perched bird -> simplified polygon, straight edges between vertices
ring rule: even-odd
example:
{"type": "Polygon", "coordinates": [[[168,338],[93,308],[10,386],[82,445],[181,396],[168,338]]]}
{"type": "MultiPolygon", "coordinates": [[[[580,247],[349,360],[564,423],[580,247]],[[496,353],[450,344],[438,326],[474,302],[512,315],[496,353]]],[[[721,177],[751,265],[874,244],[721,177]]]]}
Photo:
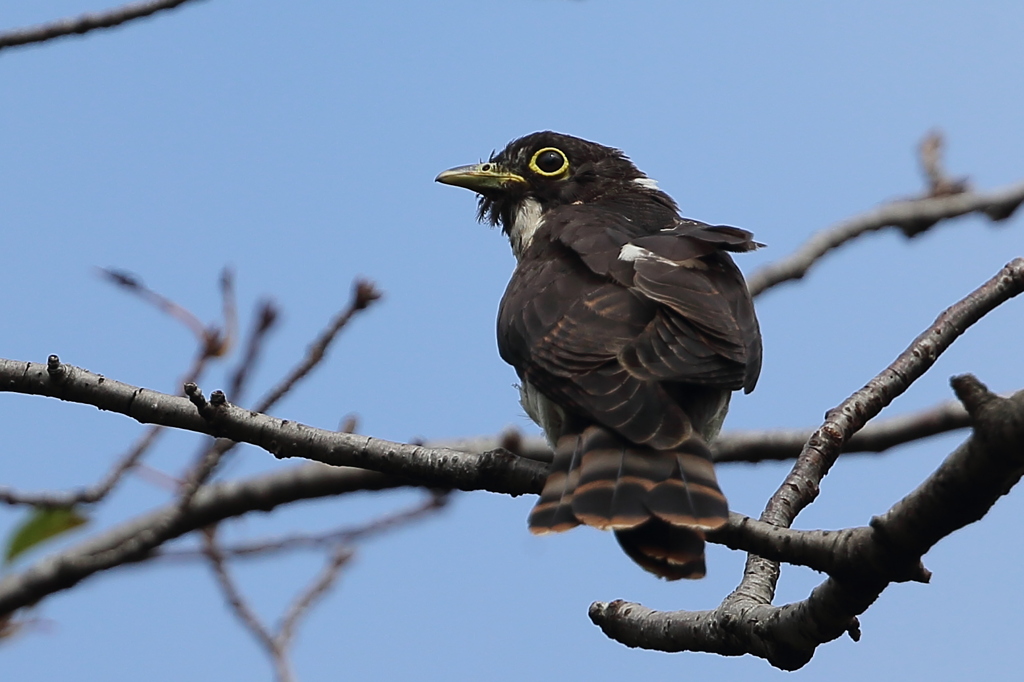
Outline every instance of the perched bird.
{"type": "Polygon", "coordinates": [[[732,390],[753,390],[761,367],[761,337],[748,289],[728,252],[747,252],[760,246],[748,231],[681,218],[675,202],[618,150],[563,134],[542,131],[515,140],[486,162],[445,170],[435,180],[479,193],[478,219],[502,227],[518,262],[500,305],[497,325],[499,353],[519,374],[522,407],[544,431],[555,452],[551,472],[528,522],[533,534],[561,532],[581,524],[613,531],[626,554],[644,569],[669,580],[704,576],[704,533],[727,522],[728,504],[718,485],[708,445],[722,426],[732,390]]]}

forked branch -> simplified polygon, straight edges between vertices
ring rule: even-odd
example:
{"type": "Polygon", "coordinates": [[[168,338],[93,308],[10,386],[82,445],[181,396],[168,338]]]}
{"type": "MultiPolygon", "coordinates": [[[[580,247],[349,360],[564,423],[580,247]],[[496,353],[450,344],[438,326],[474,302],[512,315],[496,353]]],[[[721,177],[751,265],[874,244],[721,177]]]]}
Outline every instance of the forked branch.
{"type": "MultiPolygon", "coordinates": [[[[866,528],[816,536],[783,531],[818,494],[819,485],[848,439],[923,373],[957,337],[989,311],[1024,290],[1024,259],[1016,259],[988,282],[948,310],[884,371],[826,416],[826,421],[808,440],[790,474],[769,501],[759,524],[749,524],[766,551],[764,556],[750,554],[741,584],[716,610],[700,612],[658,612],[628,602],[594,603],[590,618],[611,637],[628,645],[669,651],[696,650],[729,655],[754,654],[783,669],[796,669],[808,662],[817,646],[847,632],[856,637],[859,629],[856,619],[891,582],[929,578],[919,559],[939,539],[982,516],[1019,479],[1024,463],[1024,392],[1006,400],[993,395],[971,376],[954,379],[956,393],[971,418],[974,434],[923,485],[866,528]],[[790,561],[791,553],[798,562],[828,571],[831,576],[804,601],[780,607],[771,606],[779,571],[778,560],[790,561]]],[[[736,547],[730,536],[742,529],[742,524],[731,520],[718,539],[736,547]]]]}
{"type": "Polygon", "coordinates": [[[925,482],[866,527],[836,532],[825,554],[832,554],[831,576],[802,601],[778,607],[751,598],[739,599],[735,592],[715,610],[698,612],[658,612],[629,602],[596,603],[591,606],[590,617],[609,636],[629,646],[668,651],[700,651],[729,655],[756,654],[780,669],[797,670],[809,661],[818,646],[849,632],[855,639],[860,635],[856,616],[866,610],[889,584],[908,580],[927,581],[929,575],[919,560],[939,540],[982,517],[1000,497],[1008,492],[1024,472],[1024,390],[1007,399],[992,394],[970,375],[954,378],[954,388],[973,418],[973,436],[949,456],[925,482]]]}

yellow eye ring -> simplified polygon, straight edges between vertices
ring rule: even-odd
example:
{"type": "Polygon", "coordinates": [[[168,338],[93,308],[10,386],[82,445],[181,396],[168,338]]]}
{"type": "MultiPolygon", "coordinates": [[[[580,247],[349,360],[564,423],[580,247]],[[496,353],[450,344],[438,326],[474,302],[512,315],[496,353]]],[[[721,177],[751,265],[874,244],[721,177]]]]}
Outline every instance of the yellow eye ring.
{"type": "Polygon", "coordinates": [[[539,150],[535,153],[530,161],[529,166],[531,170],[539,175],[546,177],[555,177],[564,175],[568,172],[569,166],[568,159],[562,151],[553,147],[547,147],[539,150]]]}

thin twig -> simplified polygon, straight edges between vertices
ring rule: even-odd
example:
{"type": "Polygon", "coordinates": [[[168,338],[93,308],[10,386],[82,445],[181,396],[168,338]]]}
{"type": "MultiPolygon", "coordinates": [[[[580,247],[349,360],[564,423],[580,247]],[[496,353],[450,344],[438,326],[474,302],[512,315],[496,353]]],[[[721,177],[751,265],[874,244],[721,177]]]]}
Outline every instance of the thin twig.
{"type": "Polygon", "coordinates": [[[351,559],[354,553],[351,549],[343,546],[337,546],[333,551],[321,572],[295,600],[282,618],[276,639],[283,650],[290,646],[299,620],[308,613],[316,601],[324,597],[339,577],[341,568],[351,559]]]}
{"type": "Polygon", "coordinates": [[[209,561],[217,582],[231,609],[238,619],[260,644],[271,658],[280,682],[289,682],[294,679],[287,656],[286,648],[279,646],[277,639],[263,623],[245,599],[228,571],[224,557],[216,543],[216,527],[212,527],[202,533],[204,544],[204,552],[209,561]]]}
{"type": "MultiPolygon", "coordinates": [[[[210,361],[227,353],[237,333],[237,309],[234,292],[234,276],[230,269],[226,268],[221,272],[220,283],[224,320],[223,327],[203,325],[193,313],[167,297],[147,287],[137,278],[127,273],[105,269],[100,271],[114,282],[139,296],[173,318],[185,324],[195,335],[198,345],[196,355],[188,372],[177,382],[178,386],[194,383],[202,376],[210,361]]],[[[148,430],[122,461],[117,466],[97,492],[97,498],[82,500],[86,502],[97,501],[107,495],[124,474],[136,467],[144,454],[155,442],[164,427],[156,426],[148,430]]],[[[184,394],[179,388],[179,396],[184,394]]]]}
{"type": "MultiPolygon", "coordinates": [[[[279,538],[268,538],[220,547],[224,556],[232,559],[249,558],[261,558],[298,550],[316,550],[339,545],[347,546],[420,519],[445,507],[448,500],[448,493],[433,493],[424,501],[408,509],[387,515],[356,527],[343,527],[320,534],[294,534],[279,538]]],[[[160,551],[154,554],[153,561],[175,562],[199,559],[205,555],[202,551],[188,549],[160,551]]]]}
{"type": "MultiPolygon", "coordinates": [[[[341,569],[352,557],[354,553],[347,543],[370,534],[379,532],[418,518],[444,505],[444,495],[432,495],[430,500],[413,509],[381,518],[358,529],[333,533],[319,538],[317,544],[329,541],[330,555],[324,567],[316,578],[298,594],[283,616],[275,634],[263,623],[248,604],[227,570],[226,559],[230,552],[220,547],[216,540],[214,526],[204,531],[202,555],[210,560],[219,584],[230,606],[244,626],[250,631],[272,659],[278,679],[283,682],[294,679],[289,658],[289,651],[300,619],[309,612],[314,604],[326,594],[338,579],[341,569]]],[[[286,542],[277,542],[277,548],[283,547],[286,542]]]]}
{"type": "Polygon", "coordinates": [[[357,280],[353,288],[352,298],[347,308],[338,314],[327,327],[308,348],[306,356],[284,379],[259,401],[253,409],[259,412],[266,412],[285,395],[323,359],[328,348],[340,332],[357,313],[364,310],[381,297],[380,293],[371,282],[364,280],[357,280]]]}
{"type": "Polygon", "coordinates": [[[125,474],[136,466],[142,456],[152,445],[163,430],[163,426],[154,426],[146,429],[130,450],[123,455],[98,483],[79,490],[63,492],[44,492],[40,493],[16,491],[5,487],[0,488],[0,502],[12,505],[26,505],[50,507],[69,507],[74,505],[95,503],[105,498],[123,478],[125,474]]]}
{"type": "MultiPolygon", "coordinates": [[[[967,191],[969,185],[965,178],[953,179],[947,174],[942,161],[942,153],[944,145],[944,137],[940,130],[933,130],[924,137],[919,146],[919,153],[922,170],[928,184],[928,196],[935,197],[962,193],[967,191]]],[[[907,236],[913,236],[912,232],[907,236]]]]}
{"type": "Polygon", "coordinates": [[[142,300],[186,326],[204,347],[208,335],[206,326],[190,311],[171,299],[145,285],[140,278],[133,274],[128,272],[111,268],[99,268],[100,273],[112,283],[128,292],[137,296],[142,300]]]}
{"type": "Polygon", "coordinates": [[[229,388],[227,394],[232,401],[238,403],[242,401],[243,393],[262,353],[263,346],[269,333],[275,325],[278,318],[278,310],[271,300],[262,300],[257,305],[253,327],[249,334],[244,352],[236,368],[232,373],[228,384],[229,388]]]}
{"type": "Polygon", "coordinates": [[[223,339],[219,349],[218,356],[226,356],[233,345],[238,333],[238,320],[237,301],[234,283],[235,279],[233,270],[229,267],[224,267],[219,280],[219,285],[222,302],[223,330],[221,335],[223,339]]]}
{"type": "Polygon", "coordinates": [[[65,18],[44,24],[11,30],[0,33],[0,50],[15,46],[48,41],[60,37],[86,33],[98,29],[109,28],[165,10],[172,9],[184,4],[190,0],[151,0],[147,2],[136,2],[103,12],[83,14],[73,18],[65,18]]]}

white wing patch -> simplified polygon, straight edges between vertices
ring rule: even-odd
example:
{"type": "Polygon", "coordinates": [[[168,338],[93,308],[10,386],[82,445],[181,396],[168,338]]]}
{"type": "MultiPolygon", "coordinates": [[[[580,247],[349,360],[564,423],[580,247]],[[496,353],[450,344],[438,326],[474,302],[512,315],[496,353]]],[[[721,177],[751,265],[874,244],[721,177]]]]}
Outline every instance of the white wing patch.
{"type": "Polygon", "coordinates": [[[618,259],[627,262],[633,262],[639,259],[647,259],[664,260],[651,251],[645,248],[637,246],[631,243],[627,243],[621,247],[618,259]]]}
{"type": "Polygon", "coordinates": [[[645,188],[653,190],[658,190],[659,188],[658,182],[654,179],[646,177],[639,178],[635,178],[633,182],[645,188]]]}
{"type": "Polygon", "coordinates": [[[698,258],[687,259],[680,261],[675,261],[664,257],[648,249],[636,245],[632,243],[626,243],[621,248],[619,254],[618,259],[625,262],[634,262],[638,260],[652,260],[669,265],[699,270],[706,269],[707,265],[698,258]]]}

